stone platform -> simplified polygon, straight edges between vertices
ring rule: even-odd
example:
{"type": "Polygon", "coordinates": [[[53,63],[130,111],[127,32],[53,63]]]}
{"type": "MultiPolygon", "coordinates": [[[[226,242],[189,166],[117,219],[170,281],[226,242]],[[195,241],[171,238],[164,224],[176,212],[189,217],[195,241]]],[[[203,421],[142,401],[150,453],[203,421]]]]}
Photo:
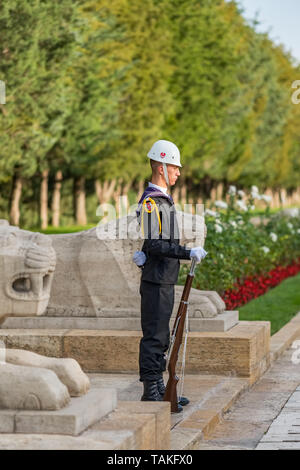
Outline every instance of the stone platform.
{"type": "Polygon", "coordinates": [[[77,436],[57,434],[10,433],[1,433],[0,438],[0,449],[78,449],[151,450],[185,450],[197,448],[203,439],[220,421],[223,415],[249,386],[248,379],[205,374],[193,375],[186,374],[184,382],[184,394],[190,398],[190,404],[184,408],[183,412],[178,414],[170,414],[170,404],[166,402],[141,402],[142,386],[137,374],[105,374],[93,373],[89,375],[91,383],[91,390],[101,390],[106,387],[116,390],[118,399],[117,408],[77,436]]]}
{"type": "MultiPolygon", "coordinates": [[[[5,319],[1,326],[2,329],[18,329],[22,328],[31,329],[58,329],[111,330],[111,329],[119,331],[123,330],[130,331],[141,331],[140,320],[140,311],[132,312],[126,312],[122,311],[122,316],[110,317],[76,317],[50,316],[46,315],[31,317],[9,317],[5,319]]],[[[238,311],[226,311],[214,317],[208,318],[194,317],[189,319],[189,331],[227,331],[238,323],[238,311]]],[[[173,315],[170,321],[170,329],[173,326],[175,318],[173,315]]]]}
{"type": "MultiPolygon", "coordinates": [[[[62,357],[70,357],[76,359],[85,372],[136,372],[138,367],[139,344],[141,337],[141,331],[92,330],[44,329],[0,329],[0,338],[8,348],[27,349],[47,356],[62,357]]],[[[228,331],[222,332],[190,332],[187,343],[186,366],[186,373],[203,373],[228,375],[249,378],[251,383],[255,382],[267,368],[269,364],[269,354],[270,322],[248,322],[242,321],[228,331]]]]}
{"type": "Polygon", "coordinates": [[[105,388],[99,389],[95,388],[90,390],[87,394],[80,397],[72,398],[69,404],[65,407],[59,410],[52,411],[36,410],[0,410],[0,433],[4,433],[55,434],[71,435],[76,436],[114,410],[117,405],[117,395],[115,389],[105,388]]]}

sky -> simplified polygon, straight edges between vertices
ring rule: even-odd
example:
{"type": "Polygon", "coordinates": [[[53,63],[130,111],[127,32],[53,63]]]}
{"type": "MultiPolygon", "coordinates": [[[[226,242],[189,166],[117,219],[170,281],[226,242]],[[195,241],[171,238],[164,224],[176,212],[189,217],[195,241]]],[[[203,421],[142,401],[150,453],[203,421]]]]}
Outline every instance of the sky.
{"type": "Polygon", "coordinates": [[[300,28],[299,24],[300,18],[300,0],[237,0],[237,3],[244,8],[245,12],[242,15],[247,19],[254,19],[257,10],[259,13],[257,18],[261,24],[256,26],[256,30],[260,32],[269,32],[269,37],[277,44],[281,43],[285,45],[285,50],[290,51],[292,55],[296,60],[296,63],[300,63],[300,28]]]}

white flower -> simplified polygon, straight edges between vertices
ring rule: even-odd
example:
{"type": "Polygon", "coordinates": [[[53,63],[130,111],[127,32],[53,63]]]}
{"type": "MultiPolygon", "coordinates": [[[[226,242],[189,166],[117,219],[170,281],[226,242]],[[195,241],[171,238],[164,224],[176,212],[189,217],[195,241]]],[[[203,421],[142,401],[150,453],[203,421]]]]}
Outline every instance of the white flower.
{"type": "Polygon", "coordinates": [[[300,227],[298,230],[297,228],[297,233],[299,233],[300,235],[300,227]]]}
{"type": "Polygon", "coordinates": [[[259,191],[257,187],[258,186],[252,186],[251,189],[251,195],[253,199],[261,199],[261,196],[259,195],[259,191]]]}
{"type": "Polygon", "coordinates": [[[234,196],[236,193],[236,187],[233,185],[232,185],[229,187],[228,194],[234,196]]]}
{"type": "Polygon", "coordinates": [[[209,215],[214,217],[218,217],[219,215],[217,212],[209,209],[206,209],[205,211],[205,215],[209,215]]]}
{"type": "Polygon", "coordinates": [[[291,230],[293,230],[294,226],[293,228],[293,224],[289,222],[290,223],[287,223],[288,228],[291,230]]]}
{"type": "Polygon", "coordinates": [[[226,202],[222,201],[215,201],[215,203],[214,203],[216,207],[218,207],[222,209],[227,209],[228,206],[226,202]]]}
{"type": "Polygon", "coordinates": [[[260,248],[265,252],[263,253],[267,253],[266,254],[270,252],[270,249],[268,247],[264,246],[260,248]]]}
{"type": "Polygon", "coordinates": [[[240,197],[244,197],[245,196],[245,192],[241,190],[240,191],[239,189],[238,194],[240,197]]]}
{"type": "Polygon", "coordinates": [[[219,257],[222,259],[224,259],[224,255],[222,254],[223,253],[219,254],[219,257]]]}
{"type": "Polygon", "coordinates": [[[294,217],[298,217],[299,214],[300,216],[299,211],[299,209],[295,208],[291,208],[290,210],[289,208],[289,215],[294,218],[294,217]]]}
{"type": "Polygon", "coordinates": [[[276,235],[273,231],[272,233],[271,231],[270,236],[273,242],[276,242],[278,238],[277,233],[276,235]]]}
{"type": "Polygon", "coordinates": [[[237,223],[234,221],[229,221],[229,223],[232,227],[236,228],[237,227],[237,223]]]}
{"type": "Polygon", "coordinates": [[[250,208],[250,210],[255,210],[255,205],[251,205],[250,208]]]}
{"type": "Polygon", "coordinates": [[[261,195],[260,198],[261,199],[268,203],[272,201],[272,197],[268,195],[261,195]]]}
{"type": "Polygon", "coordinates": [[[221,225],[217,224],[215,224],[215,229],[217,233],[222,233],[223,231],[223,229],[221,225]]]}
{"type": "Polygon", "coordinates": [[[238,224],[241,225],[245,224],[244,223],[244,221],[243,220],[239,220],[238,224]]]}
{"type": "Polygon", "coordinates": [[[244,211],[248,211],[248,209],[246,205],[243,201],[239,200],[237,200],[236,203],[239,208],[244,211]]]}

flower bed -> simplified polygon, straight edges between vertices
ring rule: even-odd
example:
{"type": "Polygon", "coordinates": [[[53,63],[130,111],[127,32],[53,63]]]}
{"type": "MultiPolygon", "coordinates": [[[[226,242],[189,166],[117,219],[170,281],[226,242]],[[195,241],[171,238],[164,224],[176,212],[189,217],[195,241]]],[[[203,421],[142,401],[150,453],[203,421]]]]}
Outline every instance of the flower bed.
{"type": "MultiPolygon", "coordinates": [[[[271,215],[269,207],[269,198],[264,195],[260,195],[256,187],[252,187],[251,193],[247,195],[242,191],[238,191],[232,186],[229,190],[225,201],[216,201],[214,210],[206,208],[205,215],[205,221],[207,228],[207,235],[205,243],[205,248],[208,254],[202,264],[196,269],[194,285],[197,289],[217,291],[224,300],[228,309],[232,309],[243,305],[253,298],[263,294],[270,288],[279,284],[282,280],[299,272],[300,268],[300,209],[294,209],[271,215]],[[264,201],[266,208],[263,214],[253,220],[253,211],[256,200],[264,201]]],[[[188,267],[184,266],[180,271],[179,283],[184,283],[188,267]]]]}
{"type": "Polygon", "coordinates": [[[285,279],[289,277],[294,276],[300,272],[300,257],[298,260],[285,267],[278,266],[270,271],[265,275],[261,275],[257,277],[253,276],[250,276],[241,283],[237,282],[233,288],[226,290],[222,297],[226,305],[227,310],[232,310],[245,304],[254,298],[258,297],[279,284],[285,279]]]}

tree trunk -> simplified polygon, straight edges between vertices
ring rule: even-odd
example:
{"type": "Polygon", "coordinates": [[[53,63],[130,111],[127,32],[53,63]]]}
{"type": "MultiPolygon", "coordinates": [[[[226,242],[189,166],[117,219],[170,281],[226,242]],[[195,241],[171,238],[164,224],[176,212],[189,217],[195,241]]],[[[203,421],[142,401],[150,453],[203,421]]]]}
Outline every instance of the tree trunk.
{"type": "Polygon", "coordinates": [[[13,184],[11,200],[10,217],[10,224],[18,226],[19,224],[20,215],[20,211],[19,207],[22,191],[22,181],[21,177],[15,175],[13,180],[13,184]]]}
{"type": "Polygon", "coordinates": [[[60,206],[61,188],[63,176],[61,170],[58,170],[55,175],[55,181],[53,193],[52,204],[52,224],[54,227],[58,227],[59,225],[60,211],[60,206]]]}
{"type": "Polygon", "coordinates": [[[116,183],[116,179],[114,179],[109,182],[110,181],[104,181],[103,184],[98,180],[95,181],[95,189],[97,196],[98,200],[100,204],[109,202],[109,201],[113,195],[116,183]]]}
{"type": "Polygon", "coordinates": [[[124,216],[128,214],[129,204],[129,199],[128,194],[129,190],[132,186],[132,182],[128,182],[130,183],[126,183],[123,187],[120,200],[120,205],[119,210],[120,208],[119,216],[124,216]]]}
{"type": "Polygon", "coordinates": [[[116,188],[113,195],[114,202],[115,204],[116,216],[119,217],[120,213],[120,200],[122,185],[122,179],[117,182],[116,188]]]}
{"type": "Polygon", "coordinates": [[[210,193],[210,200],[211,202],[215,202],[217,199],[217,188],[212,188],[211,192],[210,193]]]}
{"type": "Polygon", "coordinates": [[[132,185],[132,183],[130,182],[128,183],[126,183],[123,188],[122,191],[122,195],[129,197],[128,196],[128,192],[130,188],[132,185]]]}
{"type": "Polygon", "coordinates": [[[41,228],[45,230],[48,226],[48,180],[49,170],[47,169],[42,172],[42,178],[40,196],[40,210],[41,228]]]}
{"type": "Polygon", "coordinates": [[[97,178],[95,181],[95,190],[97,197],[99,203],[101,204],[102,200],[102,186],[99,180],[97,178]]]}
{"type": "Polygon", "coordinates": [[[221,200],[223,197],[223,185],[222,183],[218,183],[216,190],[216,196],[215,194],[216,200],[221,200]]]}
{"type": "Polygon", "coordinates": [[[86,209],[85,202],[85,178],[83,177],[79,177],[74,179],[74,189],[75,195],[74,193],[75,201],[75,216],[76,224],[79,225],[86,225],[87,223],[86,209]]]}
{"type": "Polygon", "coordinates": [[[106,184],[103,189],[103,202],[109,202],[109,201],[113,195],[115,187],[117,183],[116,179],[114,179],[109,182],[105,182],[106,184]]]}

